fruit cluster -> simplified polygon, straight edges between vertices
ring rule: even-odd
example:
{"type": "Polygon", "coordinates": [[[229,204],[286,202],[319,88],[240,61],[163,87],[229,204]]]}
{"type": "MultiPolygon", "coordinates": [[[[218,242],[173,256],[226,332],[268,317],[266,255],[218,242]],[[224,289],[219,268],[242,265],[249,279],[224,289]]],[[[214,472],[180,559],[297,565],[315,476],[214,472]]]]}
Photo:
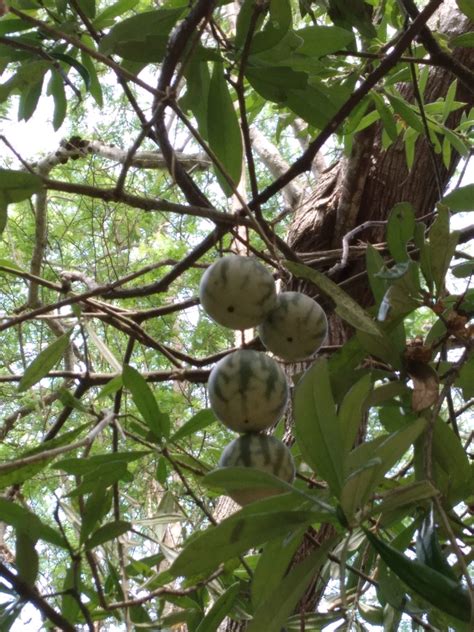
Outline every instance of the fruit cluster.
{"type": "MultiPolygon", "coordinates": [[[[299,292],[284,292],[277,294],[274,279],[268,270],[254,258],[235,255],[230,255],[220,259],[206,270],[201,280],[199,291],[201,304],[209,316],[220,325],[237,330],[258,327],[260,339],[268,351],[287,361],[303,360],[318,350],[327,334],[327,321],[323,310],[316,301],[299,292]]],[[[239,466],[256,467],[291,483],[294,479],[295,469],[291,453],[283,443],[274,437],[261,433],[281,419],[288,402],[289,390],[285,374],[277,362],[265,353],[251,350],[237,350],[219,361],[212,370],[208,382],[209,402],[214,413],[228,428],[242,434],[226,447],[219,462],[220,467],[239,466]]],[[[230,496],[241,505],[279,492],[269,488],[233,490],[230,496]]]]}

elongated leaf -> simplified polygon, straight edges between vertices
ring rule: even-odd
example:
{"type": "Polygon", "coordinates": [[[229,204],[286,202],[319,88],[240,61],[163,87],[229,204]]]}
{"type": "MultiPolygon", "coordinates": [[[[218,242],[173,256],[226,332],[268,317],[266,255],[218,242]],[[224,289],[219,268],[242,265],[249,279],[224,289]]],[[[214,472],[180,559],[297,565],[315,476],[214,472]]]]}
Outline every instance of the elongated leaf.
{"type": "Polygon", "coordinates": [[[27,172],[3,169],[0,169],[0,190],[3,194],[7,203],[18,202],[27,199],[32,195],[40,191],[43,185],[40,177],[34,174],[27,172]]]}
{"type": "Polygon", "coordinates": [[[386,281],[380,278],[378,274],[384,266],[384,260],[378,251],[370,244],[368,244],[366,252],[366,266],[368,274],[369,282],[376,303],[379,303],[382,299],[387,289],[387,285],[386,281]]]}
{"type": "MultiPolygon", "coordinates": [[[[169,35],[171,30],[185,10],[183,8],[159,9],[140,13],[124,20],[114,26],[111,30],[101,41],[99,49],[105,54],[111,54],[115,53],[129,60],[141,62],[160,62],[164,56],[169,35]]],[[[98,21],[102,19],[100,15],[98,21]]]]}
{"type": "MultiPolygon", "coordinates": [[[[217,526],[208,529],[189,542],[171,566],[170,571],[174,576],[189,576],[209,572],[216,568],[220,563],[235,557],[252,547],[256,547],[277,537],[283,536],[290,531],[312,523],[317,517],[313,511],[275,511],[264,513],[249,513],[242,510],[225,520],[217,526]],[[208,553],[212,550],[212,556],[208,553]]],[[[256,506],[261,503],[254,503],[248,507],[256,506]]]]}
{"type": "Polygon", "coordinates": [[[291,5],[289,0],[270,0],[269,7],[269,18],[262,30],[254,34],[250,51],[251,54],[271,48],[275,47],[286,35],[292,23],[292,18],[291,5]]]}
{"type": "Polygon", "coordinates": [[[296,35],[303,39],[303,44],[297,48],[298,54],[307,55],[311,57],[320,57],[342,49],[354,40],[354,36],[352,32],[348,30],[334,26],[329,26],[313,25],[296,31],[296,35]]]}
{"type": "MultiPolygon", "coordinates": [[[[80,613],[80,609],[78,601],[74,596],[67,592],[62,596],[61,612],[66,619],[72,623],[76,622],[80,613]]],[[[64,578],[63,587],[62,587],[64,591],[76,590],[79,588],[80,580],[80,560],[73,560],[68,568],[64,578]]]]}
{"type": "Polygon", "coordinates": [[[64,540],[61,534],[42,522],[37,516],[25,508],[11,501],[0,497],[0,517],[1,521],[15,528],[16,532],[22,532],[33,540],[41,539],[52,544],[63,548],[67,548],[64,540]]]}
{"type": "MultiPolygon", "coordinates": [[[[235,185],[239,183],[242,167],[242,158],[243,154],[241,133],[233,103],[225,78],[222,63],[215,63],[212,74],[209,87],[207,127],[209,144],[227,174],[235,185]]],[[[215,165],[215,171],[220,185],[227,196],[232,195],[232,189],[219,168],[215,165]]]]}
{"type": "Polygon", "coordinates": [[[366,311],[343,290],[335,283],[323,274],[307,266],[289,261],[285,261],[285,265],[290,272],[297,277],[301,277],[309,280],[315,284],[321,291],[329,296],[336,304],[336,311],[340,317],[355,328],[360,329],[376,336],[383,336],[382,332],[366,311]]]}
{"type": "Polygon", "coordinates": [[[378,552],[385,563],[411,590],[439,609],[462,621],[469,622],[471,618],[471,601],[467,592],[461,585],[431,568],[407,557],[399,551],[375,536],[371,532],[364,530],[369,541],[374,548],[378,552]]]}
{"type": "Polygon", "coordinates": [[[445,278],[459,238],[459,232],[450,232],[450,221],[448,208],[443,205],[438,205],[438,215],[430,230],[429,235],[431,270],[432,275],[439,295],[444,290],[445,278]]]}
{"type": "Polygon", "coordinates": [[[254,573],[251,587],[252,603],[255,609],[269,597],[278,586],[286,573],[295,552],[300,543],[305,531],[305,527],[304,528],[291,531],[285,536],[274,540],[266,544],[256,566],[254,573]]]}
{"type": "Polygon", "coordinates": [[[394,95],[387,95],[391,105],[394,110],[408,125],[422,135],[424,132],[424,127],[419,114],[415,112],[414,108],[403,99],[394,95]]]}
{"type": "Polygon", "coordinates": [[[150,388],[145,380],[135,368],[128,366],[124,366],[123,371],[123,382],[126,388],[128,388],[132,394],[133,400],[144,420],[157,440],[161,440],[163,436],[167,437],[169,434],[169,420],[168,416],[162,413],[150,388]]]}
{"type": "Polygon", "coordinates": [[[367,500],[376,485],[377,474],[382,464],[381,460],[378,456],[366,462],[359,468],[351,473],[346,480],[340,494],[340,501],[341,507],[348,522],[352,523],[353,517],[357,510],[362,507],[367,500]]]}
{"type": "Polygon", "coordinates": [[[59,129],[64,121],[67,110],[67,102],[63,80],[59,72],[52,70],[51,73],[51,78],[49,83],[47,93],[53,96],[54,102],[53,127],[56,132],[59,129]]]}
{"type": "Polygon", "coordinates": [[[71,330],[59,337],[38,355],[27,368],[18,385],[18,392],[23,392],[41,380],[59,361],[62,357],[69,344],[70,334],[71,336],[71,330]]]}
{"type": "Polygon", "coordinates": [[[279,632],[304,592],[309,582],[317,573],[326,560],[327,553],[334,545],[336,538],[332,538],[314,551],[302,562],[297,566],[284,578],[273,592],[257,609],[253,619],[248,627],[246,632],[279,632]]]}
{"type": "Polygon", "coordinates": [[[92,549],[110,540],[118,537],[128,531],[129,531],[132,525],[128,522],[119,520],[105,524],[92,534],[90,538],[86,541],[85,546],[86,550],[92,549]]]}
{"type": "Polygon", "coordinates": [[[81,513],[80,543],[82,544],[87,538],[94,528],[100,522],[110,509],[112,497],[111,491],[108,491],[105,486],[98,484],[96,489],[92,493],[87,500],[81,513]]]}
{"type": "Polygon", "coordinates": [[[36,538],[31,538],[28,534],[21,530],[18,530],[16,534],[15,559],[16,568],[20,577],[30,585],[34,585],[39,571],[39,557],[35,547],[37,542],[36,538]]]}
{"type": "Polygon", "coordinates": [[[120,452],[104,454],[97,454],[90,457],[78,458],[67,458],[59,461],[54,464],[54,469],[60,469],[74,476],[82,476],[94,473],[100,474],[105,468],[112,467],[116,467],[121,463],[126,464],[132,462],[150,453],[146,451],[131,451],[129,452],[120,452]]]}
{"type": "Polygon", "coordinates": [[[440,466],[446,475],[446,488],[443,490],[444,494],[454,501],[458,499],[458,493],[462,496],[464,490],[468,493],[470,482],[470,468],[469,459],[460,440],[453,431],[439,416],[435,421],[433,432],[433,454],[434,462],[440,466]]]}
{"type": "Polygon", "coordinates": [[[422,480],[400,486],[381,495],[380,502],[370,513],[370,515],[376,515],[380,513],[387,513],[406,505],[410,505],[420,501],[430,499],[439,494],[436,488],[428,481],[422,480]]]}
{"type": "Polygon", "coordinates": [[[344,447],[347,453],[352,449],[356,437],[365,412],[369,396],[372,389],[372,379],[369,373],[358,380],[346,395],[342,403],[338,414],[341,431],[344,438],[344,447]]]}
{"type": "Polygon", "coordinates": [[[416,544],[417,560],[430,567],[456,582],[457,582],[457,577],[453,570],[449,565],[442,551],[439,541],[435,524],[433,507],[423,521],[418,533],[416,544]]]}
{"type": "Polygon", "coordinates": [[[342,485],[344,466],[344,442],[336,412],[331,390],[326,360],[319,358],[298,383],[295,392],[294,410],[295,428],[295,436],[303,456],[319,476],[328,482],[333,494],[338,498],[342,485]]]}
{"type": "Polygon", "coordinates": [[[213,412],[209,409],[205,409],[200,411],[180,427],[170,438],[170,442],[177,442],[188,436],[189,436],[206,428],[217,421],[213,412]]]}
{"type": "Polygon", "coordinates": [[[200,623],[195,632],[216,632],[220,624],[230,611],[232,608],[236,600],[240,590],[240,583],[236,582],[229,587],[216,601],[200,623]]]}
{"type": "Polygon", "coordinates": [[[443,204],[444,204],[454,211],[470,211],[474,210],[474,183],[456,189],[447,195],[442,200],[443,204]]]}
{"type": "Polygon", "coordinates": [[[387,227],[387,240],[390,251],[395,261],[404,262],[408,260],[407,247],[408,242],[413,238],[415,226],[415,217],[414,210],[411,204],[407,203],[399,203],[394,206],[389,215],[387,227]]]}
{"type": "MultiPolygon", "coordinates": [[[[365,494],[360,493],[359,487],[359,503],[366,502],[370,494],[383,479],[385,473],[391,469],[417,439],[426,427],[426,419],[420,418],[401,429],[387,436],[380,437],[355,448],[348,456],[347,461],[350,472],[359,472],[358,476],[361,477],[360,485],[365,485],[365,494]],[[364,466],[370,462],[371,471],[365,472],[364,466]],[[378,465],[375,460],[379,460],[378,465]]],[[[358,481],[357,480],[352,483],[353,485],[358,481]]]]}
{"type": "Polygon", "coordinates": [[[471,3],[470,0],[456,0],[456,2],[461,11],[472,20],[474,21],[474,8],[471,3]]]}

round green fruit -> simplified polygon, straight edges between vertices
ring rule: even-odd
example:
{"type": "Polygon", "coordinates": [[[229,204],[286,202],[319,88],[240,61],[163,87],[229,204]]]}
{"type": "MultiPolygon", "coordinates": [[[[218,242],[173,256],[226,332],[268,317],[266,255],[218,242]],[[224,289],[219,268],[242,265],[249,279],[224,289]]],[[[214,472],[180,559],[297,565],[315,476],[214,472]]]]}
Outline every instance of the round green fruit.
{"type": "Polygon", "coordinates": [[[232,329],[241,330],[257,326],[274,306],[276,302],[276,291],[274,279],[269,271],[254,258],[235,255],[230,255],[220,259],[208,268],[202,277],[199,289],[199,295],[202,307],[211,318],[219,324],[232,329]]]}
{"type": "MultiPolygon", "coordinates": [[[[247,433],[234,440],[224,449],[219,462],[219,467],[232,467],[236,466],[253,467],[273,475],[291,484],[295,477],[295,468],[292,456],[286,445],[274,437],[257,433],[247,433]]],[[[282,491],[272,488],[266,488],[262,487],[253,489],[238,489],[229,491],[229,496],[236,502],[242,506],[263,498],[280,493],[282,491]]]]}
{"type": "Polygon", "coordinates": [[[258,329],[259,335],[265,347],[274,354],[288,361],[297,361],[312,355],[319,349],[327,334],[327,320],[324,311],[316,301],[301,292],[284,292],[278,295],[276,305],[269,313],[258,329]]]}
{"type": "Polygon", "coordinates": [[[288,402],[289,388],[284,372],[276,362],[264,353],[251,350],[240,350],[230,354],[219,361],[211,371],[208,382],[208,390],[210,405],[217,417],[230,429],[241,433],[246,432],[259,431],[269,427],[280,419],[288,402]]]}

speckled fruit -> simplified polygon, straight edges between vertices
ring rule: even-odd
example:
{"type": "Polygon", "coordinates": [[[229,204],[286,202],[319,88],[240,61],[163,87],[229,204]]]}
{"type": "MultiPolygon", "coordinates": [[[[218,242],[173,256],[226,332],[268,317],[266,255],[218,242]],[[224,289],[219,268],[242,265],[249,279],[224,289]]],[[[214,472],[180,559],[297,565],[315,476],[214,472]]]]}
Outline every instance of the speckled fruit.
{"type": "Polygon", "coordinates": [[[230,255],[220,259],[208,268],[202,277],[199,290],[201,305],[209,316],[219,324],[232,329],[245,329],[258,326],[276,303],[276,291],[274,279],[269,271],[254,258],[235,255],[230,255]]]}
{"type": "Polygon", "coordinates": [[[240,350],[230,354],[218,362],[211,372],[208,382],[209,401],[212,409],[218,418],[229,428],[237,432],[246,432],[259,431],[267,428],[278,421],[282,415],[287,404],[289,391],[285,374],[275,361],[264,353],[250,350],[240,350]]]}
{"type": "MultiPolygon", "coordinates": [[[[254,467],[268,473],[272,474],[289,483],[293,482],[295,475],[295,468],[292,456],[286,445],[274,437],[256,433],[247,433],[234,440],[224,449],[219,462],[219,467],[231,467],[235,466],[254,467]]],[[[266,488],[262,488],[234,490],[229,491],[229,496],[236,502],[243,506],[252,502],[281,492],[274,488],[266,488]]]]}
{"type": "Polygon", "coordinates": [[[276,305],[269,313],[258,329],[261,340],[267,349],[283,359],[290,361],[300,360],[312,355],[319,349],[327,334],[327,321],[324,311],[316,301],[301,292],[284,292],[278,295],[276,305]]]}

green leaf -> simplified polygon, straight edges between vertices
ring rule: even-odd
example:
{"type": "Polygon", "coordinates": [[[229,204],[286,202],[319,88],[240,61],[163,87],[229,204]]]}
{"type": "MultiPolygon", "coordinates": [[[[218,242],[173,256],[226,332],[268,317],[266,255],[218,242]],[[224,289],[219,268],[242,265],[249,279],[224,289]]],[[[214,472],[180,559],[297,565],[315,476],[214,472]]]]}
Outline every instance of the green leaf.
{"type": "Polygon", "coordinates": [[[160,440],[164,437],[169,437],[169,417],[160,411],[156,400],[148,384],[138,371],[132,367],[126,365],[123,369],[123,375],[122,377],[124,386],[130,391],[135,404],[141,415],[156,439],[160,440]]]}
{"type": "Polygon", "coordinates": [[[110,467],[117,467],[121,464],[126,464],[132,462],[149,454],[149,451],[132,451],[128,452],[117,452],[105,454],[97,454],[90,457],[80,458],[69,458],[61,460],[55,463],[53,467],[64,471],[74,476],[83,476],[93,474],[98,474],[110,467]]]}
{"type": "Polygon", "coordinates": [[[204,409],[195,414],[195,415],[181,426],[170,438],[170,442],[177,442],[204,429],[213,424],[217,421],[216,417],[211,409],[204,409]]]}
{"type": "Polygon", "coordinates": [[[298,37],[302,38],[303,42],[297,49],[298,55],[306,55],[312,57],[321,57],[343,49],[349,44],[354,41],[354,36],[352,32],[336,26],[328,26],[314,25],[295,31],[298,37]]]}
{"type": "Polygon", "coordinates": [[[229,491],[238,489],[253,488],[257,487],[262,488],[269,488],[285,492],[292,491],[292,486],[288,483],[271,474],[256,468],[236,466],[237,467],[225,467],[219,468],[208,473],[202,480],[203,484],[215,489],[222,489],[229,491]]]}
{"type": "Polygon", "coordinates": [[[70,55],[56,52],[52,52],[51,56],[67,64],[75,69],[81,77],[83,79],[86,90],[88,91],[90,87],[90,77],[88,72],[84,65],[82,64],[76,59],[70,55]]]}
{"type": "MultiPolygon", "coordinates": [[[[90,82],[89,89],[91,95],[100,109],[103,105],[103,97],[101,84],[98,77],[96,69],[92,60],[88,54],[81,50],[81,60],[82,64],[88,73],[90,82]]],[[[89,48],[94,48],[92,41],[88,42],[89,48]]]]}
{"type": "Polygon", "coordinates": [[[255,609],[262,603],[271,596],[273,592],[277,589],[285,575],[296,551],[301,542],[306,529],[302,528],[291,531],[283,537],[274,540],[266,544],[259,558],[254,573],[251,586],[252,603],[255,609]]]}
{"type": "Polygon", "coordinates": [[[395,95],[387,94],[387,96],[393,109],[407,124],[409,126],[422,135],[424,132],[424,127],[418,112],[403,99],[395,95]]]}
{"type": "Polygon", "coordinates": [[[194,632],[216,632],[220,624],[231,610],[240,592],[240,582],[236,582],[229,587],[215,602],[209,611],[202,620],[194,632]]]}
{"type": "Polygon", "coordinates": [[[389,568],[415,593],[421,596],[432,605],[462,621],[470,622],[471,601],[467,592],[460,584],[448,578],[431,568],[407,557],[394,548],[378,538],[368,531],[364,530],[367,538],[389,568]]]}
{"type": "Polygon", "coordinates": [[[18,120],[28,121],[34,113],[38,104],[39,99],[41,95],[46,69],[45,69],[39,74],[39,78],[35,81],[30,83],[21,90],[18,109],[18,120]]]}
{"type": "Polygon", "coordinates": [[[456,212],[461,211],[474,211],[474,183],[455,189],[442,199],[442,203],[449,207],[451,210],[456,212]]]}
{"type": "Polygon", "coordinates": [[[394,320],[401,316],[405,316],[419,307],[423,304],[423,298],[419,283],[419,268],[417,262],[410,262],[409,268],[405,274],[391,285],[387,291],[380,305],[377,318],[381,321],[394,320]]]}
{"type": "Polygon", "coordinates": [[[366,374],[359,380],[354,385],[345,396],[340,407],[338,415],[342,435],[344,438],[344,448],[347,453],[352,449],[365,413],[368,403],[368,399],[373,386],[371,374],[366,374]]]}
{"type": "MultiPolygon", "coordinates": [[[[250,505],[234,514],[219,524],[200,533],[188,543],[172,565],[170,571],[174,577],[181,576],[192,576],[198,574],[206,574],[215,569],[220,563],[236,557],[250,548],[256,547],[275,538],[285,535],[290,531],[312,523],[316,516],[314,512],[308,510],[292,511],[285,510],[254,513],[249,512],[250,507],[259,510],[262,506],[264,501],[259,501],[250,505]],[[212,550],[212,556],[208,553],[212,550]]],[[[281,502],[282,497],[278,496],[277,500],[281,502]]]]}
{"type": "Polygon", "coordinates": [[[19,529],[16,534],[15,559],[15,564],[20,578],[29,584],[33,586],[38,576],[39,566],[39,557],[35,547],[37,540],[36,538],[31,538],[30,535],[19,529]]]}
{"type": "Polygon", "coordinates": [[[373,91],[371,94],[371,98],[373,99],[375,106],[379,114],[381,121],[383,122],[384,128],[388,135],[391,140],[394,141],[397,139],[399,133],[396,122],[391,109],[387,107],[381,95],[373,91]]]}
{"type": "Polygon", "coordinates": [[[288,91],[287,97],[285,103],[294,113],[301,117],[308,123],[319,129],[324,127],[348,97],[350,93],[347,87],[342,85],[328,87],[325,83],[319,82],[313,77],[311,77],[311,83],[304,89],[292,89],[288,91]]]}
{"type": "Polygon", "coordinates": [[[66,572],[62,588],[65,592],[62,597],[61,610],[62,615],[70,622],[75,623],[78,619],[80,615],[80,608],[77,598],[66,591],[77,591],[80,586],[80,560],[72,560],[71,563],[66,572]]]}
{"type": "Polygon", "coordinates": [[[306,73],[293,70],[290,66],[274,66],[266,65],[264,66],[248,66],[246,70],[246,77],[254,89],[262,96],[266,99],[278,103],[285,102],[289,96],[291,90],[304,90],[308,82],[308,77],[306,73]]]}
{"type": "Polygon", "coordinates": [[[380,303],[387,289],[387,283],[377,275],[384,266],[384,260],[377,249],[372,246],[372,244],[368,244],[366,251],[366,266],[368,274],[369,283],[375,300],[377,304],[380,303]]]}
{"type": "Polygon", "coordinates": [[[292,16],[291,5],[288,0],[270,0],[269,7],[269,17],[263,29],[259,32],[255,32],[252,41],[250,52],[252,54],[275,47],[286,35],[292,23],[292,16]]]}
{"type": "Polygon", "coordinates": [[[179,102],[180,106],[186,111],[191,111],[197,121],[200,134],[205,138],[208,138],[207,126],[210,76],[208,62],[193,58],[186,65],[184,72],[186,80],[186,92],[179,102]]]}
{"type": "Polygon", "coordinates": [[[291,570],[275,589],[272,594],[259,605],[248,627],[246,632],[279,632],[294,609],[298,601],[302,596],[309,582],[318,572],[327,559],[327,553],[333,548],[337,538],[333,537],[320,546],[305,558],[306,559],[291,570]]]}
{"type": "Polygon", "coordinates": [[[390,434],[362,444],[353,450],[347,457],[347,465],[350,473],[341,496],[341,504],[344,499],[343,508],[348,517],[358,508],[368,501],[370,495],[383,479],[385,474],[397,463],[426,428],[426,420],[421,417],[400,430],[390,434]]]}
{"type": "Polygon", "coordinates": [[[54,341],[36,357],[26,369],[18,385],[18,392],[22,392],[28,389],[42,379],[59,361],[63,356],[69,344],[69,341],[72,330],[59,337],[54,341]]]}
{"type": "Polygon", "coordinates": [[[429,232],[429,239],[431,270],[432,275],[437,291],[438,297],[444,291],[445,283],[445,279],[448,269],[459,239],[459,232],[450,232],[450,215],[446,206],[442,205],[438,205],[438,215],[429,232]]]}
{"type": "Polygon", "coordinates": [[[78,4],[88,18],[94,18],[96,13],[96,9],[95,0],[77,0],[78,4]]]}
{"type": "Polygon", "coordinates": [[[455,386],[462,389],[463,393],[463,396],[466,401],[473,397],[474,397],[474,357],[472,357],[460,368],[459,375],[455,382],[455,386]]]}
{"type": "Polygon", "coordinates": [[[100,522],[110,509],[112,498],[111,490],[109,491],[99,483],[90,495],[81,512],[80,543],[84,543],[89,535],[97,524],[100,522]]]}
{"type": "MultiPolygon", "coordinates": [[[[152,11],[145,11],[124,20],[114,26],[111,30],[101,41],[99,49],[104,55],[117,54],[128,60],[140,62],[158,62],[162,60],[166,51],[166,47],[171,30],[186,9],[182,8],[160,9],[152,11]]],[[[104,19],[103,14],[97,20],[104,19]]]]}
{"type": "Polygon", "coordinates": [[[440,545],[435,524],[433,507],[425,517],[419,530],[416,542],[416,551],[418,561],[428,566],[441,573],[455,582],[457,582],[457,576],[447,562],[440,545]]]}
{"type": "Polygon", "coordinates": [[[387,227],[387,241],[390,252],[396,262],[404,262],[408,260],[407,245],[414,235],[415,223],[415,213],[412,205],[408,203],[402,202],[394,206],[389,215],[387,227]]]}
{"type": "Polygon", "coordinates": [[[457,36],[453,38],[449,42],[451,46],[458,47],[474,47],[474,32],[471,31],[457,36]]]}
{"type": "Polygon", "coordinates": [[[10,203],[23,201],[39,191],[43,188],[43,184],[41,178],[34,174],[27,172],[3,169],[0,169],[0,192],[2,193],[7,204],[10,203]]]}
{"type": "Polygon", "coordinates": [[[139,0],[119,0],[119,1],[109,6],[97,16],[93,22],[93,25],[96,30],[100,30],[112,24],[114,18],[124,14],[127,10],[133,9],[137,5],[139,0]]]}
{"type": "Polygon", "coordinates": [[[56,531],[48,525],[44,524],[37,516],[25,508],[4,498],[0,498],[0,514],[2,522],[14,527],[17,533],[21,532],[28,536],[33,540],[40,539],[62,548],[67,548],[66,544],[61,534],[56,531]]]}
{"type": "MultiPolygon", "coordinates": [[[[231,96],[225,79],[223,64],[215,62],[209,86],[207,128],[210,147],[217,157],[230,180],[237,186],[240,180],[243,154],[241,132],[231,96]]],[[[215,172],[220,185],[227,196],[232,195],[232,189],[220,169],[215,165],[215,172]]]]}
{"type": "Polygon", "coordinates": [[[446,477],[445,482],[445,486],[442,490],[444,494],[450,500],[455,502],[463,497],[467,493],[469,493],[470,479],[470,468],[469,459],[460,440],[453,431],[439,416],[434,423],[433,434],[433,460],[444,472],[446,477]]]}
{"type": "Polygon", "coordinates": [[[67,101],[62,77],[55,69],[51,73],[51,78],[49,83],[47,93],[53,96],[54,102],[53,127],[56,132],[59,129],[63,123],[67,112],[67,101]]]}
{"type": "Polygon", "coordinates": [[[318,358],[314,364],[297,384],[295,391],[294,409],[295,437],[304,459],[329,485],[333,494],[338,497],[342,486],[344,467],[344,442],[330,386],[327,364],[325,358],[318,358]]]}
{"type": "Polygon", "coordinates": [[[385,493],[380,495],[380,501],[371,511],[369,515],[387,514],[392,511],[404,506],[412,506],[420,504],[420,501],[428,500],[439,494],[438,490],[427,480],[423,480],[405,484],[401,484],[397,487],[385,493]]]}
{"type": "Polygon", "coordinates": [[[130,522],[120,520],[111,522],[104,525],[94,532],[85,544],[85,549],[90,550],[102,544],[118,537],[131,529],[132,526],[130,522]]]}
{"type": "Polygon", "coordinates": [[[307,279],[314,283],[320,290],[331,298],[336,304],[336,312],[340,317],[355,328],[376,336],[384,336],[379,327],[362,307],[335,283],[323,274],[307,266],[289,261],[285,261],[285,265],[290,272],[295,276],[307,279]]]}
{"type": "Polygon", "coordinates": [[[122,375],[117,375],[106,383],[97,396],[98,399],[114,394],[120,389],[123,385],[122,375]]]}
{"type": "Polygon", "coordinates": [[[472,5],[471,0],[456,0],[456,2],[460,10],[467,16],[472,20],[474,21],[474,8],[472,5]]]}
{"type": "Polygon", "coordinates": [[[8,202],[6,194],[0,188],[0,236],[1,236],[6,226],[8,218],[8,202]]]}

